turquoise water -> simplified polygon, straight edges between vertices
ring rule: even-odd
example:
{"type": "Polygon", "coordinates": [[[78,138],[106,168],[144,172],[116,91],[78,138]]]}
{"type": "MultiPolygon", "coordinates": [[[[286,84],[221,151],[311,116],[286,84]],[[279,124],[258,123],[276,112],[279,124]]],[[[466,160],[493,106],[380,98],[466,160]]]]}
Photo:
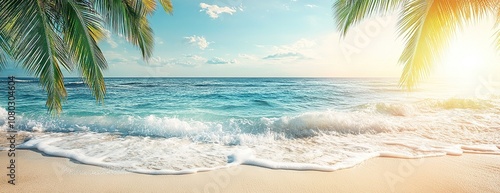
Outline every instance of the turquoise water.
{"type": "MultiPolygon", "coordinates": [[[[263,167],[329,171],[352,166],[372,157],[384,156],[414,158],[428,156],[458,155],[469,152],[500,154],[500,100],[498,96],[479,93],[477,87],[452,89],[443,84],[428,83],[411,93],[400,90],[395,79],[315,78],[106,78],[107,94],[103,105],[97,104],[81,80],[75,77],[64,80],[69,96],[60,117],[50,117],[44,107],[46,95],[35,79],[20,78],[16,83],[18,129],[32,137],[20,147],[37,149],[48,154],[71,158],[83,163],[142,173],[161,174],[189,173],[241,164],[257,165],[263,167]]],[[[6,119],[5,105],[1,105],[1,118],[6,119]]],[[[0,92],[7,92],[6,87],[1,87],[0,92]]],[[[7,104],[5,98],[1,104],[7,104]]],[[[0,83],[7,84],[5,80],[0,83]]]]}

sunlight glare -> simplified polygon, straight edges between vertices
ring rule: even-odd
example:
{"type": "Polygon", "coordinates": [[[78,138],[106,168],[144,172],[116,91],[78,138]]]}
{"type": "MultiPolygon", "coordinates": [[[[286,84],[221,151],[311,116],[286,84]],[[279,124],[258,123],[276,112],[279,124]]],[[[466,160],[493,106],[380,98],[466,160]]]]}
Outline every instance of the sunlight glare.
{"type": "Polygon", "coordinates": [[[427,88],[436,92],[446,92],[454,96],[461,97],[467,97],[476,98],[481,97],[485,94],[478,94],[478,91],[486,91],[487,94],[492,94],[493,85],[500,73],[500,56],[496,49],[493,36],[494,32],[492,29],[495,22],[494,20],[490,20],[481,23],[473,24],[457,30],[457,34],[451,39],[448,47],[441,53],[441,57],[436,63],[427,82],[429,87],[427,88]]]}
{"type": "Polygon", "coordinates": [[[482,77],[486,77],[492,74],[498,72],[499,57],[494,46],[491,29],[491,22],[478,24],[477,26],[469,26],[458,33],[456,37],[452,39],[450,45],[447,50],[443,52],[443,57],[440,63],[436,64],[436,73],[432,74],[433,79],[443,81],[451,87],[469,88],[474,89],[477,85],[482,77]]]}

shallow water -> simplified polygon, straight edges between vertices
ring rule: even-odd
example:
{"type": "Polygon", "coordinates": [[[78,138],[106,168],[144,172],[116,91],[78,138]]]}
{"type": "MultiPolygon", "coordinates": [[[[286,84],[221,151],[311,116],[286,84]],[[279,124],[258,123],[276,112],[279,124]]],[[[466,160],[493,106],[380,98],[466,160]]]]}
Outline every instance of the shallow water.
{"type": "MultiPolygon", "coordinates": [[[[478,87],[468,88],[452,88],[440,83],[425,83],[412,93],[401,90],[396,79],[304,78],[111,78],[106,80],[107,94],[104,105],[98,105],[80,79],[70,78],[65,81],[69,96],[62,115],[56,119],[48,115],[44,106],[46,96],[36,80],[24,78],[16,83],[17,128],[32,137],[20,147],[37,149],[51,155],[68,157],[84,163],[149,174],[178,174],[209,170],[241,164],[246,164],[272,168],[329,171],[353,166],[369,158],[380,156],[415,158],[429,156],[460,155],[465,152],[500,154],[500,96],[478,93],[478,87]]],[[[0,104],[0,117],[5,124],[6,115],[6,97],[0,104]]],[[[1,87],[0,92],[6,93],[6,87],[1,87]]],[[[3,79],[0,84],[8,84],[3,79]]]]}

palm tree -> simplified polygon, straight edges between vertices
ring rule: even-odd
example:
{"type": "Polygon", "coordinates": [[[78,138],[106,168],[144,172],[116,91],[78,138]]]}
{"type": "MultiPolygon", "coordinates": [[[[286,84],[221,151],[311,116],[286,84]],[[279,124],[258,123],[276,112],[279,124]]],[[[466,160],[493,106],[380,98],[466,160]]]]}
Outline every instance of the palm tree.
{"type": "MultiPolygon", "coordinates": [[[[32,75],[39,78],[41,85],[48,95],[46,103],[49,112],[59,114],[62,110],[62,103],[67,97],[61,68],[71,71],[78,71],[86,85],[90,88],[92,94],[98,102],[103,102],[106,90],[102,72],[107,67],[107,63],[97,43],[104,38],[108,29],[113,32],[122,35],[132,44],[140,48],[143,57],[146,61],[151,57],[153,48],[153,33],[147,18],[153,13],[156,7],[156,0],[0,0],[0,69],[5,67],[8,60],[14,61],[32,75]]],[[[172,13],[173,9],[170,0],[159,0],[166,13],[172,13]]]]}
{"type": "MultiPolygon", "coordinates": [[[[490,14],[495,14],[497,18],[497,24],[500,24],[500,11],[499,7],[500,3],[498,0],[339,0],[334,3],[333,8],[338,27],[342,36],[345,36],[349,28],[364,19],[378,13],[392,12],[397,10],[401,10],[398,23],[398,33],[402,37],[406,44],[399,60],[404,66],[403,72],[400,79],[400,85],[409,89],[413,88],[421,79],[428,75],[432,66],[439,58],[443,51],[446,47],[452,35],[465,24],[472,22],[476,22],[486,17],[490,14]]],[[[500,49],[500,30],[498,30],[497,35],[498,48],[500,49]]]]}

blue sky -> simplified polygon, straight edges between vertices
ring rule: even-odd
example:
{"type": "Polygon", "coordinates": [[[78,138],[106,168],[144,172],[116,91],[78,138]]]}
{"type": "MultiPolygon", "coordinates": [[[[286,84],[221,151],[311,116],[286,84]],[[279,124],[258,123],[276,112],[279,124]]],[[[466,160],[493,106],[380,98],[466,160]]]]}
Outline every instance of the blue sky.
{"type": "Polygon", "coordinates": [[[333,69],[324,70],[336,62],[332,59],[325,61],[333,55],[336,44],[323,45],[323,41],[328,38],[338,40],[338,36],[332,34],[336,32],[331,9],[332,2],[317,0],[312,1],[272,0],[265,3],[253,1],[233,0],[199,1],[192,0],[190,1],[173,1],[175,11],[172,17],[159,10],[150,20],[155,32],[156,42],[154,58],[148,63],[141,61],[136,48],[121,45],[126,43],[115,36],[111,40],[120,45],[114,48],[109,45],[103,45],[106,55],[110,62],[110,70],[106,71],[109,76],[255,76],[334,76],[333,69]],[[323,47],[327,47],[329,51],[323,50],[321,54],[317,51],[323,47]],[[125,69],[118,68],[126,65],[125,69]]]}
{"type": "MultiPolygon", "coordinates": [[[[236,0],[226,0],[204,1],[193,0],[189,1],[174,1],[174,14],[170,16],[158,10],[150,20],[156,35],[156,44],[154,57],[148,64],[137,58],[136,65],[131,65],[130,58],[123,60],[124,52],[130,53],[139,58],[137,50],[126,46],[119,49],[107,47],[105,54],[110,60],[110,69],[106,75],[113,76],[249,76],[255,77],[266,76],[305,76],[309,77],[350,76],[369,76],[373,71],[362,72],[356,62],[348,61],[340,49],[339,42],[340,38],[336,29],[331,8],[333,1],[315,0],[271,0],[264,3],[260,1],[236,0]],[[113,62],[114,57],[123,62],[113,62]],[[119,66],[128,66],[127,69],[120,69],[119,66]],[[129,69],[134,69],[132,74],[129,69]]],[[[384,72],[371,76],[392,76],[398,73],[384,72]]],[[[397,65],[393,62],[394,72],[399,71],[397,65]]],[[[113,42],[118,42],[115,37],[113,42]]]]}
{"type": "MultiPolygon", "coordinates": [[[[147,63],[141,59],[139,50],[129,44],[120,36],[113,34],[106,40],[99,43],[110,67],[104,72],[106,77],[127,76],[159,77],[166,76],[209,76],[220,76],[233,77],[237,76],[256,77],[325,77],[340,76],[344,77],[377,76],[398,76],[401,67],[397,65],[397,56],[400,50],[382,51],[379,47],[388,47],[400,46],[391,30],[395,21],[382,22],[373,19],[360,24],[360,29],[378,30],[374,36],[369,38],[368,44],[356,45],[357,33],[353,33],[342,40],[337,32],[331,8],[333,1],[315,0],[272,0],[266,1],[232,0],[173,0],[174,10],[173,15],[168,15],[159,8],[149,20],[155,34],[155,49],[153,58],[147,63]]],[[[1,75],[11,75],[24,76],[22,70],[11,67],[2,72],[1,75]]],[[[64,73],[68,76],[77,76],[77,73],[64,73]]]]}
{"type": "MultiPolygon", "coordinates": [[[[397,37],[396,31],[397,13],[368,19],[353,27],[345,38],[341,39],[335,25],[331,8],[334,1],[314,0],[275,0],[261,1],[239,0],[173,0],[174,10],[173,15],[167,15],[158,4],[158,9],[149,20],[155,34],[155,49],[152,60],[147,63],[141,59],[140,51],[126,42],[125,39],[116,34],[110,35],[108,39],[99,43],[110,67],[104,72],[106,77],[124,77],[131,76],[154,77],[190,77],[194,76],[211,77],[282,77],[286,76],[297,77],[398,77],[402,68],[397,61],[402,49],[402,43],[397,37]]],[[[22,70],[10,67],[0,74],[23,76],[22,70]]],[[[64,73],[68,76],[76,76],[77,74],[64,73]]]]}

